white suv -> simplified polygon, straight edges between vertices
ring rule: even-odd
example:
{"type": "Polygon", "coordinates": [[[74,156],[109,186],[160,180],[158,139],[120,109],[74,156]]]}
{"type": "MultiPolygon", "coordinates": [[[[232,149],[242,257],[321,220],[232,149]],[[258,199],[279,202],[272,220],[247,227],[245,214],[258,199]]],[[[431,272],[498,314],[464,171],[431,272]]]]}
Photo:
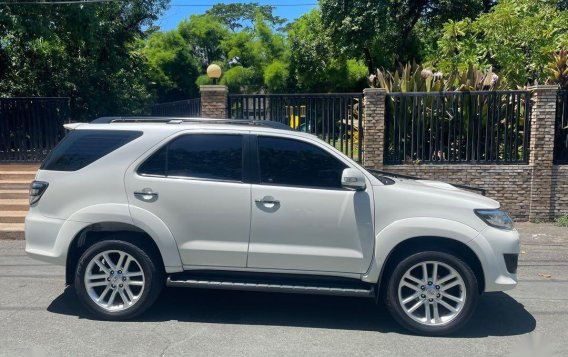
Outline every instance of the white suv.
{"type": "Polygon", "coordinates": [[[473,313],[480,293],[515,288],[519,238],[511,220],[496,201],[437,181],[403,180],[372,174],[331,146],[312,135],[291,130],[284,125],[267,121],[247,121],[161,118],[100,118],[90,123],[66,125],[71,131],[43,163],[30,190],[30,210],[26,218],[26,251],[31,257],[66,266],[66,282],[74,285],[79,300],[99,319],[124,320],[140,314],[154,303],[164,285],[200,288],[231,289],[383,298],[395,319],[408,329],[421,334],[436,335],[451,333],[464,325],[473,313]]]}

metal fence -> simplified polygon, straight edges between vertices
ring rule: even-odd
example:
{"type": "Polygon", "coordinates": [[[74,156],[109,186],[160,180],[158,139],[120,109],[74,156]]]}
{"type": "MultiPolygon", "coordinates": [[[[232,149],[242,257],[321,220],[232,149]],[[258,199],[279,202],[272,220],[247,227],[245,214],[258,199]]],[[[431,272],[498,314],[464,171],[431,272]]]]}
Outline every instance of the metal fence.
{"type": "Polygon", "coordinates": [[[69,121],[69,98],[0,98],[0,162],[41,162],[65,134],[63,124],[69,121]]]}
{"type": "Polygon", "coordinates": [[[555,132],[554,155],[554,164],[568,165],[568,91],[559,91],[557,96],[555,132]]]}
{"type": "Polygon", "coordinates": [[[511,164],[528,162],[528,156],[530,121],[530,91],[473,91],[467,92],[404,93],[391,93],[387,95],[385,125],[385,163],[390,164],[419,163],[473,163],[511,164]]]}
{"type": "Polygon", "coordinates": [[[151,109],[152,116],[161,116],[184,117],[201,117],[201,98],[195,98],[191,99],[164,103],[154,104],[151,109]]]}
{"type": "Polygon", "coordinates": [[[229,95],[228,106],[229,118],[236,119],[269,120],[283,123],[297,130],[315,135],[332,145],[353,159],[361,162],[362,158],[363,132],[363,95],[359,93],[348,93],[344,94],[279,94],[257,95],[229,95]]]}

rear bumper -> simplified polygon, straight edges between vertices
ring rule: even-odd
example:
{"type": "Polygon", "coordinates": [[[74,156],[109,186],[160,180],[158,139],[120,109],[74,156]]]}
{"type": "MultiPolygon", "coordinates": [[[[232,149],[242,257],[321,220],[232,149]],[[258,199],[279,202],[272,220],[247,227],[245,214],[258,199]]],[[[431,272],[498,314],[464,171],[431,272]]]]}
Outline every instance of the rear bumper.
{"type": "Polygon", "coordinates": [[[520,239],[517,230],[508,231],[487,227],[473,240],[468,245],[476,252],[482,264],[485,281],[485,292],[502,291],[513,289],[518,284],[517,269],[518,256],[520,252],[520,239]]]}
{"type": "Polygon", "coordinates": [[[32,258],[53,264],[62,265],[66,265],[66,249],[61,249],[57,245],[57,238],[62,227],[65,221],[63,220],[45,217],[32,208],[27,215],[25,221],[25,240],[26,244],[25,251],[32,258]]]}

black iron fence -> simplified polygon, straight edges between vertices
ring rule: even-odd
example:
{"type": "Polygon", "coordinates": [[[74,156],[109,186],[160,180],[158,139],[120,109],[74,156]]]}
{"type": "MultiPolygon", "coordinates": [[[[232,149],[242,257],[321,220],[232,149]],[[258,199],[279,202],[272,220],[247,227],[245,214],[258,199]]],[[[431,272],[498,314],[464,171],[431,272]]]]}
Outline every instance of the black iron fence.
{"type": "Polygon", "coordinates": [[[229,118],[236,119],[269,120],[283,123],[297,130],[310,133],[319,137],[357,161],[361,162],[362,156],[363,134],[363,95],[359,93],[348,93],[344,94],[280,94],[258,95],[229,95],[228,106],[229,118]]]}
{"type": "Polygon", "coordinates": [[[152,116],[160,116],[183,117],[201,117],[201,100],[202,99],[198,98],[191,99],[164,103],[154,104],[151,109],[152,116]]]}
{"type": "Polygon", "coordinates": [[[568,91],[559,91],[557,95],[555,133],[554,154],[553,159],[555,164],[560,164],[564,165],[568,164],[568,91]]]}
{"type": "Polygon", "coordinates": [[[467,92],[404,93],[391,93],[387,95],[385,125],[385,163],[390,164],[417,163],[488,163],[511,164],[528,162],[528,156],[530,121],[530,91],[473,91],[467,92]]]}
{"type": "Polygon", "coordinates": [[[41,162],[65,134],[63,124],[69,121],[69,98],[0,98],[0,162],[41,162]]]}

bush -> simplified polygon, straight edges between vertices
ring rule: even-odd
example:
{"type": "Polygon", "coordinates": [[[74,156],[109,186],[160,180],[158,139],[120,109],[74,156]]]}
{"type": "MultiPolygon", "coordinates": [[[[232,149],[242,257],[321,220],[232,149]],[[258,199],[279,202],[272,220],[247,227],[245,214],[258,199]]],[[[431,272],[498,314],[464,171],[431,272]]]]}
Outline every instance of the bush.
{"type": "Polygon", "coordinates": [[[230,92],[234,93],[238,93],[246,90],[247,87],[253,87],[258,85],[256,76],[255,75],[255,70],[252,68],[246,68],[242,66],[235,66],[227,71],[222,77],[220,83],[227,86],[230,92]]]}
{"type": "Polygon", "coordinates": [[[568,227],[568,215],[564,215],[556,219],[556,225],[560,226],[561,227],[568,227]]]}
{"type": "Polygon", "coordinates": [[[210,78],[209,78],[207,74],[202,74],[204,75],[200,75],[196,80],[195,83],[198,87],[202,85],[207,85],[212,84],[212,82],[210,78]]]}
{"type": "Polygon", "coordinates": [[[275,93],[281,93],[285,91],[287,87],[287,83],[289,75],[289,72],[286,64],[280,61],[275,61],[268,66],[267,66],[264,72],[264,82],[270,92],[275,93]]]}

